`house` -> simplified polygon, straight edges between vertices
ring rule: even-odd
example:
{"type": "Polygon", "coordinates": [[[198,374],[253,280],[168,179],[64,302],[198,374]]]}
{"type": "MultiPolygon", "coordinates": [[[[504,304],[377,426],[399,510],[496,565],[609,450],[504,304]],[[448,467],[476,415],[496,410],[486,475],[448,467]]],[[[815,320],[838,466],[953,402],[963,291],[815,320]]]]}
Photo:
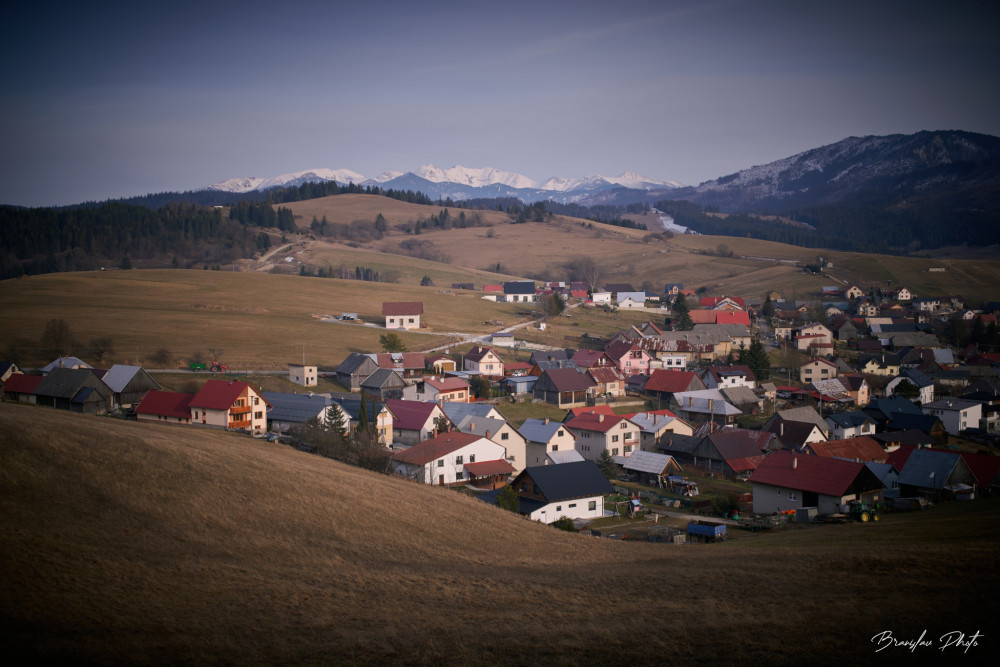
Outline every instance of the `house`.
{"type": "Polygon", "coordinates": [[[694,371],[685,371],[658,369],[653,369],[643,387],[643,392],[664,402],[669,402],[675,393],[698,390],[707,388],[701,379],[694,371]]]}
{"type": "Polygon", "coordinates": [[[634,475],[641,484],[663,488],[667,486],[667,478],[671,475],[682,473],[682,467],[672,456],[652,451],[636,451],[622,462],[624,473],[634,475]]]}
{"type": "Polygon", "coordinates": [[[779,415],[767,422],[762,429],[776,435],[785,450],[800,451],[807,445],[814,442],[821,442],[827,439],[823,429],[815,423],[807,421],[797,421],[783,418],[779,415]]]}
{"type": "Polygon", "coordinates": [[[974,401],[957,398],[948,397],[920,406],[925,415],[932,415],[940,419],[947,433],[958,436],[964,430],[972,428],[979,428],[982,411],[982,404],[974,401]]]}
{"type": "Polygon", "coordinates": [[[104,414],[113,409],[113,392],[90,368],[52,367],[38,384],[34,392],[36,404],[88,414],[104,414]]]}
{"type": "Polygon", "coordinates": [[[116,408],[128,409],[139,403],[148,391],[160,390],[161,386],[141,367],[119,364],[115,364],[108,371],[101,380],[110,388],[113,394],[113,403],[116,408]]]}
{"type": "Polygon", "coordinates": [[[452,420],[456,425],[456,430],[460,432],[483,436],[503,446],[506,451],[506,459],[517,472],[526,468],[526,440],[505,418],[482,417],[474,415],[468,415],[458,421],[452,420]]]}
{"type": "Polygon", "coordinates": [[[651,356],[643,347],[635,343],[624,341],[618,341],[607,346],[605,353],[625,376],[648,373],[651,356]]]}
{"type": "Polygon", "coordinates": [[[13,375],[22,374],[22,371],[13,362],[3,361],[0,364],[0,396],[2,396],[3,388],[8,379],[13,375]]]}
{"type": "Polygon", "coordinates": [[[593,461],[599,460],[603,451],[607,451],[612,456],[627,456],[640,448],[639,426],[622,416],[611,416],[599,413],[597,414],[583,414],[567,421],[564,426],[576,437],[576,448],[584,457],[593,461]]]}
{"type": "Polygon", "coordinates": [[[312,387],[317,385],[318,381],[318,367],[314,365],[296,364],[288,364],[288,377],[289,381],[295,384],[306,387],[312,387]]]}
{"type": "Polygon", "coordinates": [[[824,457],[804,455],[785,451],[777,451],[766,457],[758,466],[749,479],[753,488],[753,513],[764,515],[807,507],[815,507],[821,515],[840,513],[842,506],[852,500],[875,501],[880,498],[883,490],[882,482],[864,463],[824,457]]]}
{"type": "Polygon", "coordinates": [[[664,295],[673,297],[678,295],[684,288],[682,283],[667,283],[664,289],[664,295]]]}
{"type": "Polygon", "coordinates": [[[766,439],[761,437],[759,432],[738,428],[726,428],[706,436],[696,453],[699,457],[699,465],[710,470],[717,471],[731,478],[736,477],[741,478],[750,474],[764,459],[764,443],[766,439]]]}
{"type": "Polygon", "coordinates": [[[877,355],[863,356],[859,358],[858,365],[860,372],[865,374],[889,377],[894,377],[900,374],[900,365],[898,359],[895,355],[882,353],[877,355]]]}
{"type": "Polygon", "coordinates": [[[423,313],[423,306],[422,302],[384,302],[382,305],[382,314],[385,318],[385,329],[416,329],[421,327],[420,318],[423,313]]]}
{"type": "Polygon", "coordinates": [[[860,408],[864,407],[870,402],[872,388],[864,377],[856,374],[841,375],[837,378],[844,387],[848,395],[853,399],[854,405],[860,408]]]}
{"type": "Polygon", "coordinates": [[[390,399],[385,402],[385,406],[392,415],[392,441],[394,445],[413,446],[422,441],[433,437],[445,429],[453,428],[454,424],[450,421],[441,407],[438,403],[409,400],[390,399]]]}
{"type": "Polygon", "coordinates": [[[413,352],[405,352],[401,353],[379,353],[370,355],[376,362],[380,369],[390,369],[399,374],[404,380],[409,381],[422,377],[426,366],[425,356],[421,353],[413,352]]]}
{"type": "Polygon", "coordinates": [[[394,444],[394,415],[383,402],[369,401],[363,395],[359,398],[348,394],[339,396],[333,399],[347,417],[349,422],[349,433],[354,434],[362,425],[362,414],[368,428],[374,429],[378,442],[392,449],[394,444]]]}
{"type": "Polygon", "coordinates": [[[85,362],[73,356],[61,357],[48,364],[41,369],[42,375],[48,375],[52,370],[57,368],[74,369],[92,369],[93,367],[85,362]]]}
{"type": "Polygon", "coordinates": [[[549,464],[549,453],[562,452],[575,449],[576,438],[563,423],[546,418],[542,419],[528,418],[521,426],[519,431],[526,443],[526,458],[529,467],[549,464]]]}
{"type": "Polygon", "coordinates": [[[195,394],[154,390],[148,391],[136,407],[135,412],[137,421],[154,421],[164,423],[191,424],[191,414],[190,403],[195,394]]]}
{"type": "Polygon", "coordinates": [[[926,374],[919,370],[914,368],[903,368],[898,376],[890,381],[886,386],[884,391],[886,397],[890,397],[894,395],[901,384],[906,381],[915,386],[919,392],[917,400],[920,405],[925,405],[934,401],[934,382],[926,374]]]}
{"type": "Polygon", "coordinates": [[[337,383],[352,392],[360,391],[361,381],[368,377],[378,368],[378,364],[369,355],[353,352],[335,369],[335,374],[337,383]]]}
{"type": "MultiPolygon", "coordinates": [[[[287,432],[291,427],[304,425],[314,419],[321,424],[327,424],[327,412],[333,401],[330,396],[319,394],[293,394],[278,392],[261,392],[262,397],[268,402],[267,417],[268,430],[274,432],[287,432]]],[[[350,417],[343,410],[339,410],[341,414],[341,425],[345,433],[350,432],[350,417]]]]}
{"type": "Polygon", "coordinates": [[[500,386],[509,394],[517,396],[532,395],[534,386],[538,379],[538,376],[528,375],[522,376],[509,376],[500,381],[500,386]]]}
{"type": "Polygon", "coordinates": [[[612,366],[608,367],[595,366],[587,369],[586,373],[594,382],[594,392],[596,395],[609,397],[621,397],[626,395],[626,378],[618,368],[612,366]]]}
{"type": "Polygon", "coordinates": [[[393,453],[394,470],[398,474],[412,478],[423,483],[444,486],[467,484],[478,488],[495,489],[504,486],[515,469],[505,460],[506,452],[502,446],[484,437],[478,435],[448,431],[424,440],[408,449],[393,453]]]}
{"type": "Polygon", "coordinates": [[[884,463],[888,455],[878,441],[867,435],[843,439],[809,443],[804,446],[803,451],[817,456],[832,457],[849,460],[884,463]]]}
{"type": "Polygon", "coordinates": [[[844,295],[849,299],[853,301],[862,297],[866,294],[861,288],[856,285],[851,284],[844,292],[844,295]]]}
{"type": "Polygon", "coordinates": [[[458,424],[460,421],[469,416],[504,420],[505,418],[496,408],[496,406],[488,403],[476,403],[443,401],[439,404],[447,416],[454,424],[458,424]]]}
{"type": "Polygon", "coordinates": [[[742,386],[752,389],[756,386],[756,377],[747,365],[712,365],[703,371],[700,377],[708,389],[719,389],[742,386]]]}
{"type": "Polygon", "coordinates": [[[555,405],[561,408],[568,408],[586,405],[588,396],[592,395],[595,385],[594,381],[587,375],[579,372],[573,368],[553,368],[542,373],[533,388],[533,394],[535,398],[555,405]]]}
{"type": "Polygon", "coordinates": [[[958,453],[970,468],[976,480],[977,491],[982,495],[993,495],[995,489],[1000,486],[1000,457],[990,454],[975,453],[959,451],[958,453]]]}
{"type": "Polygon", "coordinates": [[[645,451],[658,451],[660,440],[668,433],[676,433],[686,435],[693,435],[693,430],[692,426],[678,417],[668,410],[658,410],[660,411],[636,413],[631,415],[624,415],[640,428],[640,448],[645,451]]]}
{"type": "Polygon", "coordinates": [[[587,369],[594,367],[617,367],[617,365],[603,350],[597,350],[579,349],[572,356],[572,361],[576,364],[578,368],[587,369]]]}
{"type": "Polygon", "coordinates": [[[912,449],[902,466],[897,480],[902,497],[924,495],[952,497],[962,490],[962,486],[975,488],[977,481],[967,462],[956,452],[945,452],[922,448],[912,449]]]}
{"type": "Polygon", "coordinates": [[[36,404],[36,398],[35,391],[44,378],[40,375],[32,375],[17,373],[9,376],[4,385],[4,398],[10,401],[33,404],[36,404]]]}
{"type": "Polygon", "coordinates": [[[449,372],[453,372],[457,370],[457,364],[455,360],[448,356],[444,355],[432,355],[425,358],[425,368],[433,373],[442,375],[449,372]]]}
{"type": "Polygon", "coordinates": [[[507,302],[521,303],[525,303],[537,301],[536,290],[534,282],[529,280],[522,280],[520,281],[508,281],[503,283],[503,294],[507,302]]]}
{"type": "Polygon", "coordinates": [[[799,378],[802,383],[806,384],[821,380],[836,378],[838,374],[836,364],[823,358],[812,358],[811,360],[799,366],[799,378]]]}
{"type": "Polygon", "coordinates": [[[630,310],[631,309],[641,309],[645,308],[646,302],[646,296],[645,292],[618,292],[616,295],[617,306],[622,309],[630,310]]]}
{"type": "Polygon", "coordinates": [[[489,377],[494,377],[499,378],[504,376],[504,363],[494,349],[484,346],[476,345],[467,352],[463,358],[463,370],[477,373],[489,377]]]}
{"type": "MultiPolygon", "coordinates": [[[[519,499],[519,513],[542,523],[553,523],[564,517],[571,519],[595,519],[604,516],[604,497],[615,491],[598,466],[592,461],[580,461],[555,465],[528,467],[509,483],[517,491],[519,499]]],[[[492,492],[479,497],[486,502],[496,502],[496,494],[492,492]]]]}
{"type": "Polygon", "coordinates": [[[394,370],[386,368],[379,368],[361,382],[360,389],[366,395],[378,401],[384,401],[390,398],[403,398],[403,391],[408,386],[400,374],[394,370]]]}
{"type": "Polygon", "coordinates": [[[269,404],[252,386],[244,382],[219,380],[208,380],[190,401],[191,423],[229,430],[243,430],[255,435],[263,434],[267,429],[266,410],[269,404]]]}
{"type": "Polygon", "coordinates": [[[875,422],[868,414],[862,411],[849,411],[829,415],[824,419],[829,427],[829,432],[832,437],[838,440],[860,436],[869,436],[875,434],[875,422]]]}
{"type": "Polygon", "coordinates": [[[445,377],[433,376],[425,378],[403,388],[402,395],[403,399],[410,401],[422,401],[439,402],[443,401],[462,402],[469,402],[471,398],[471,388],[468,382],[457,377],[445,377]]]}
{"type": "Polygon", "coordinates": [[[885,490],[885,496],[889,497],[890,493],[897,494],[893,490],[898,488],[898,480],[899,472],[896,467],[889,463],[865,462],[866,467],[874,473],[881,482],[885,490]]]}
{"type": "Polygon", "coordinates": [[[671,403],[671,409],[681,418],[694,423],[712,422],[724,425],[733,424],[742,411],[728,402],[720,390],[714,389],[705,389],[694,391],[674,393],[671,403]]]}

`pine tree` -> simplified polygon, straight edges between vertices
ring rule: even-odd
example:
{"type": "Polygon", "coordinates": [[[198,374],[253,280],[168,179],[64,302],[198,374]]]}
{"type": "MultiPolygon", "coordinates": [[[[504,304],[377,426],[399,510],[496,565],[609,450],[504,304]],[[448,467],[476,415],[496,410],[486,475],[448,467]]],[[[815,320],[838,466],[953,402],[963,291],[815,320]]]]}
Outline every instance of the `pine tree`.
{"type": "Polygon", "coordinates": [[[617,474],[617,467],[609,451],[605,449],[601,453],[600,457],[597,463],[603,474],[610,480],[614,479],[617,474]]]}
{"type": "Polygon", "coordinates": [[[759,382],[769,379],[770,375],[770,360],[767,351],[759,337],[754,337],[749,347],[741,355],[741,363],[747,365],[754,374],[759,382]]]}
{"type": "Polygon", "coordinates": [[[693,323],[689,311],[685,296],[682,294],[678,294],[673,303],[672,310],[674,315],[673,324],[675,330],[682,331],[690,331],[693,327],[693,323]]]}

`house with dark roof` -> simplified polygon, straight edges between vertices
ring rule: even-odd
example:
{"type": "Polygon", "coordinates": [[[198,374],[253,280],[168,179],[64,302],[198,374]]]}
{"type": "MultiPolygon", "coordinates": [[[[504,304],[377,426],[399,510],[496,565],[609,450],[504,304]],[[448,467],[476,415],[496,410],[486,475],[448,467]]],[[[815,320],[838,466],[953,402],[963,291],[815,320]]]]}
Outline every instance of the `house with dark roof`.
{"type": "MultiPolygon", "coordinates": [[[[974,489],[977,481],[971,469],[964,459],[956,452],[947,452],[921,448],[911,449],[901,467],[898,482],[901,496],[906,497],[925,495],[935,498],[942,497],[950,498],[969,492],[963,488],[974,489]]],[[[889,459],[896,465],[900,458],[889,459]]]]}
{"type": "Polygon", "coordinates": [[[839,513],[842,506],[853,500],[873,502],[882,499],[883,483],[864,463],[839,459],[807,455],[785,451],[776,451],[766,457],[757,467],[749,479],[753,488],[753,512],[764,515],[807,507],[815,507],[821,515],[839,513]]]}
{"type": "Polygon", "coordinates": [[[594,366],[586,370],[586,374],[592,379],[595,384],[594,390],[595,394],[608,397],[620,397],[626,395],[626,377],[615,367],[594,366]]]}
{"type": "Polygon", "coordinates": [[[630,456],[623,459],[621,463],[623,471],[627,474],[634,475],[641,484],[663,488],[667,487],[667,478],[671,475],[680,474],[682,470],[681,466],[672,456],[652,451],[636,451],[630,456]]]}
{"type": "Polygon", "coordinates": [[[664,369],[653,369],[643,387],[643,392],[658,399],[664,404],[669,403],[675,393],[700,390],[708,388],[695,372],[664,369]]]}
{"type": "Polygon", "coordinates": [[[730,478],[744,477],[748,475],[763,461],[766,444],[766,439],[760,437],[759,432],[738,428],[724,428],[705,437],[700,446],[695,452],[695,456],[699,459],[698,466],[709,470],[716,471],[730,478]]]}
{"type": "Polygon", "coordinates": [[[794,451],[800,451],[807,445],[814,442],[821,442],[827,439],[820,427],[812,422],[803,422],[786,419],[777,414],[764,426],[763,430],[775,434],[781,443],[783,449],[794,451]]]}
{"type": "Polygon", "coordinates": [[[333,398],[333,402],[337,404],[349,419],[349,430],[353,435],[361,425],[362,408],[365,416],[365,421],[369,427],[374,429],[379,442],[392,449],[394,444],[394,415],[384,403],[350,394],[342,394],[333,398]]]}
{"type": "Polygon", "coordinates": [[[89,368],[79,368],[53,367],[37,386],[34,392],[37,404],[88,414],[105,414],[113,408],[113,395],[111,389],[89,368]]]}
{"type": "Polygon", "coordinates": [[[645,374],[649,369],[651,356],[640,344],[627,341],[620,341],[609,344],[605,349],[605,353],[615,364],[620,371],[626,376],[638,374],[645,374]]]}
{"type": "Polygon", "coordinates": [[[449,486],[468,484],[477,488],[496,489],[505,485],[510,475],[516,471],[506,460],[506,451],[502,446],[480,435],[448,431],[424,440],[412,447],[393,453],[393,465],[396,473],[427,484],[449,486]]]}
{"type": "MultiPolygon", "coordinates": [[[[975,453],[959,451],[958,453],[969,467],[975,477],[978,494],[986,496],[994,495],[996,490],[1000,489],[1000,457],[991,454],[975,453]]],[[[935,452],[944,450],[931,450],[935,452]]]]}
{"type": "Polygon", "coordinates": [[[534,281],[526,280],[508,281],[503,283],[503,294],[507,302],[521,303],[534,302],[538,300],[534,281]]]}
{"type": "MultiPolygon", "coordinates": [[[[278,392],[261,392],[262,397],[268,402],[267,418],[268,430],[272,432],[287,432],[290,427],[303,425],[314,419],[323,424],[327,424],[327,410],[333,402],[331,397],[320,394],[294,394],[278,392]]],[[[350,417],[341,410],[341,416],[342,426],[345,432],[350,432],[350,417]]]]}
{"type": "Polygon", "coordinates": [[[385,319],[385,329],[415,329],[421,327],[420,318],[423,313],[423,306],[422,302],[384,302],[382,305],[382,314],[385,319]]]}
{"type": "MultiPolygon", "coordinates": [[[[399,374],[404,380],[412,380],[421,377],[425,369],[426,361],[424,353],[415,352],[397,352],[393,353],[378,353],[370,355],[376,362],[379,368],[392,370],[399,374]]],[[[453,365],[450,370],[455,370],[453,365]]]]}
{"type": "Polygon", "coordinates": [[[831,437],[838,440],[860,436],[869,436],[875,434],[875,422],[867,413],[858,410],[831,414],[826,416],[825,420],[829,428],[831,437]]]}
{"type": "Polygon", "coordinates": [[[586,405],[588,396],[592,395],[595,383],[587,374],[578,372],[575,368],[553,368],[542,373],[533,388],[533,394],[535,398],[565,409],[586,405]]]}
{"type": "MultiPolygon", "coordinates": [[[[604,497],[615,491],[596,463],[588,460],[576,462],[526,468],[509,483],[517,491],[519,500],[519,513],[542,523],[553,523],[564,517],[571,519],[595,519],[604,516],[604,497]]],[[[485,502],[496,503],[496,493],[492,492],[479,496],[485,502]]]]}
{"type": "Polygon", "coordinates": [[[191,414],[190,403],[195,394],[163,391],[157,390],[147,392],[137,406],[135,412],[137,421],[153,421],[161,423],[191,424],[191,414]]]}
{"type": "Polygon", "coordinates": [[[361,382],[379,368],[377,362],[368,355],[356,352],[352,352],[335,370],[335,374],[337,383],[352,392],[360,391],[361,382]]]}
{"type": "Polygon", "coordinates": [[[66,357],[60,357],[46,365],[41,370],[43,376],[48,374],[52,370],[57,368],[72,369],[90,369],[94,367],[74,356],[68,356],[66,357]]]}
{"type": "Polygon", "coordinates": [[[390,398],[402,398],[404,390],[408,386],[400,374],[390,368],[379,368],[362,381],[360,387],[361,391],[371,398],[378,401],[384,401],[390,398]]]}
{"type": "Polygon", "coordinates": [[[974,401],[953,397],[946,397],[939,400],[920,406],[924,414],[934,416],[940,419],[948,433],[956,436],[967,429],[974,429],[979,427],[982,414],[982,404],[974,401]]]}
{"type": "Polygon", "coordinates": [[[240,430],[256,435],[264,433],[267,427],[266,410],[269,404],[252,386],[247,383],[238,381],[208,380],[194,396],[190,403],[192,424],[231,430],[240,430]]]}

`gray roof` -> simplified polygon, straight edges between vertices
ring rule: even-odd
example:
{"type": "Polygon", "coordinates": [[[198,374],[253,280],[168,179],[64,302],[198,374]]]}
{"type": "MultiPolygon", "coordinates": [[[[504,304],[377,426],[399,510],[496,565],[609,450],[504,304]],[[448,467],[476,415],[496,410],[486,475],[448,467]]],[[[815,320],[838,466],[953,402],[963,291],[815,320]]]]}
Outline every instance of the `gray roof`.
{"type": "Polygon", "coordinates": [[[362,387],[370,388],[397,387],[401,387],[406,384],[402,377],[395,370],[379,368],[366,378],[360,382],[362,387]]]}
{"type": "Polygon", "coordinates": [[[103,395],[108,396],[111,392],[103,383],[89,368],[73,369],[62,367],[54,367],[41,381],[35,391],[35,395],[55,398],[72,399],[85,387],[104,387],[103,395]]]}
{"type": "Polygon", "coordinates": [[[866,462],[865,464],[876,476],[879,480],[884,482],[887,475],[895,469],[893,465],[888,463],[870,462],[866,462]]]}
{"type": "Polygon", "coordinates": [[[505,294],[530,295],[535,294],[535,285],[534,281],[527,280],[529,281],[508,281],[503,283],[503,290],[505,294]]]}
{"type": "Polygon", "coordinates": [[[665,415],[658,415],[651,413],[646,412],[642,413],[638,413],[628,419],[638,426],[644,432],[658,435],[660,431],[667,427],[678,418],[665,415]]]}
{"type": "Polygon", "coordinates": [[[662,474],[671,461],[674,461],[673,457],[668,455],[647,451],[640,450],[634,452],[625,459],[624,469],[653,474],[662,474]]]}
{"type": "Polygon", "coordinates": [[[778,411],[777,415],[787,421],[809,422],[817,425],[822,432],[826,433],[830,428],[821,415],[811,405],[806,407],[792,408],[778,411]]]}
{"type": "Polygon", "coordinates": [[[923,372],[915,368],[905,368],[901,370],[900,376],[908,380],[919,388],[925,388],[933,385],[933,381],[923,372]]]}
{"type": "Polygon", "coordinates": [[[459,422],[455,422],[458,431],[464,433],[479,435],[483,437],[493,436],[506,424],[505,420],[468,415],[459,422]]]}
{"type": "Polygon", "coordinates": [[[675,433],[669,433],[664,435],[659,444],[659,449],[669,451],[687,454],[692,454],[697,447],[702,443],[705,437],[697,436],[688,436],[675,433]]]}
{"type": "Polygon", "coordinates": [[[557,465],[562,464],[576,462],[585,460],[581,453],[575,449],[570,450],[547,452],[547,458],[557,465]]]}
{"type": "Polygon", "coordinates": [[[462,403],[450,401],[444,401],[442,406],[443,410],[447,416],[453,423],[457,424],[463,419],[468,416],[487,417],[491,412],[495,410],[495,406],[491,404],[481,403],[462,403]]]}
{"type": "Polygon", "coordinates": [[[336,373],[340,373],[351,374],[363,364],[366,362],[371,363],[373,367],[377,367],[377,363],[367,355],[355,352],[351,352],[348,356],[335,370],[336,373]]]}
{"type": "Polygon", "coordinates": [[[564,423],[554,420],[548,420],[548,424],[544,419],[527,418],[518,431],[528,442],[547,444],[556,432],[564,427],[564,423]]]}
{"type": "Polygon", "coordinates": [[[268,419],[284,422],[299,423],[304,423],[313,418],[317,418],[333,402],[330,397],[320,394],[293,394],[265,391],[260,393],[271,406],[267,411],[268,419]]]}
{"type": "Polygon", "coordinates": [[[52,370],[56,368],[62,368],[71,369],[74,367],[88,369],[93,367],[76,357],[70,356],[68,357],[61,357],[50,363],[42,368],[42,373],[47,374],[52,370]]]}
{"type": "Polygon", "coordinates": [[[723,395],[728,401],[734,405],[740,405],[757,404],[763,400],[755,394],[752,389],[746,386],[737,386],[735,387],[727,387],[720,389],[723,395]]]}
{"type": "Polygon", "coordinates": [[[925,411],[929,409],[936,410],[942,410],[961,411],[981,404],[975,401],[950,397],[947,397],[921,406],[925,411]]]}
{"type": "Polygon", "coordinates": [[[860,426],[867,422],[874,422],[869,415],[861,411],[846,412],[831,414],[826,417],[827,422],[832,422],[836,425],[842,428],[855,428],[860,426]]]}
{"type": "Polygon", "coordinates": [[[915,449],[908,458],[898,478],[898,484],[938,490],[943,489],[950,476],[961,458],[958,453],[943,452],[926,449],[915,449]]]}
{"type": "Polygon", "coordinates": [[[119,364],[114,364],[108,371],[102,379],[110,387],[113,392],[121,393],[137,373],[142,369],[138,366],[134,366],[119,364]]]}
{"type": "Polygon", "coordinates": [[[521,472],[517,477],[528,476],[537,487],[539,493],[547,502],[609,494],[615,491],[598,466],[592,461],[583,461],[554,465],[530,467],[521,472]]]}

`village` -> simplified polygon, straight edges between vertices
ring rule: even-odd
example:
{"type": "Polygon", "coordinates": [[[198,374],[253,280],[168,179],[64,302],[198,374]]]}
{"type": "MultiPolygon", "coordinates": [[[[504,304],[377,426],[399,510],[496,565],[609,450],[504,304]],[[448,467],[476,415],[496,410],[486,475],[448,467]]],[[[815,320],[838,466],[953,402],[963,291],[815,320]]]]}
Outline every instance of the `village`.
{"type": "MultiPolygon", "coordinates": [[[[658,295],[623,285],[520,281],[483,286],[482,299],[542,307],[555,318],[567,307],[638,311],[650,317],[601,340],[583,333],[575,347],[535,349],[508,329],[452,350],[436,352],[352,352],[336,367],[288,364],[289,392],[264,391],[226,372],[225,364],[193,365],[189,371],[213,374],[195,393],[167,391],[141,366],[117,364],[100,370],[75,357],[59,358],[33,374],[6,361],[0,375],[4,400],[93,414],[114,414],[138,421],[230,430],[324,454],[312,439],[321,434],[370,443],[363,466],[425,484],[459,489],[543,523],[567,523],[580,530],[607,516],[634,516],[636,508],[647,507],[655,522],[666,508],[691,513],[696,538],[701,515],[709,514],[756,529],[779,525],[767,516],[802,522],[835,519],[879,520],[882,511],[900,511],[991,495],[1000,483],[1000,458],[995,455],[1000,423],[1000,354],[996,354],[998,302],[974,310],[958,296],[917,297],[902,287],[890,290],[828,287],[811,300],[784,301],[776,291],[761,298],[700,294],[676,282],[658,295]],[[335,382],[343,391],[316,392],[321,376],[335,382]]],[[[422,302],[382,302],[385,332],[427,329],[422,302]]],[[[343,313],[336,326],[365,326],[354,313],[343,313]]],[[[475,290],[472,284],[455,284],[452,289],[475,290]]]]}

